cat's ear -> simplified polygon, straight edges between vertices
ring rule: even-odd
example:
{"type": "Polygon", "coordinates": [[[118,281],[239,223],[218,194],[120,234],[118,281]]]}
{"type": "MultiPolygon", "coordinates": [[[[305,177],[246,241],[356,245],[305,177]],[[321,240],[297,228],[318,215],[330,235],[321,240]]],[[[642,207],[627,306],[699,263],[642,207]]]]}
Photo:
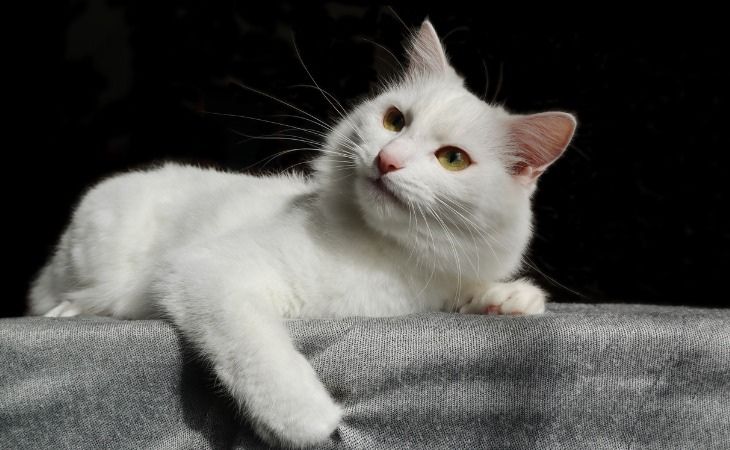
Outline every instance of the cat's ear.
{"type": "Polygon", "coordinates": [[[427,18],[412,36],[409,44],[407,47],[408,61],[407,72],[412,75],[427,74],[444,74],[454,72],[449,63],[446,54],[439,38],[433,26],[427,18]]]}
{"type": "Polygon", "coordinates": [[[562,155],[570,142],[575,130],[577,123],[573,115],[562,112],[547,112],[529,115],[510,116],[508,126],[508,133],[511,146],[514,150],[515,162],[511,168],[512,175],[524,185],[532,185],[546,169],[562,155]]]}

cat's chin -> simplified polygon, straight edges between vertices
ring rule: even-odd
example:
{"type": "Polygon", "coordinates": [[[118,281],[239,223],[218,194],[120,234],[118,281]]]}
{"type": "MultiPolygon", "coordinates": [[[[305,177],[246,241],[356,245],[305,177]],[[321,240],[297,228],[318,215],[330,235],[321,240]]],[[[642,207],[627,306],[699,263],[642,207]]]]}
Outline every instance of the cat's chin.
{"type": "Polygon", "coordinates": [[[388,202],[393,204],[397,207],[407,209],[408,207],[405,200],[401,196],[383,177],[375,179],[369,179],[371,185],[374,192],[375,197],[383,202],[388,202]]]}
{"type": "Polygon", "coordinates": [[[366,223],[375,230],[384,234],[394,236],[409,225],[410,209],[406,200],[384,181],[362,176],[358,181],[356,189],[356,197],[366,223]]]}

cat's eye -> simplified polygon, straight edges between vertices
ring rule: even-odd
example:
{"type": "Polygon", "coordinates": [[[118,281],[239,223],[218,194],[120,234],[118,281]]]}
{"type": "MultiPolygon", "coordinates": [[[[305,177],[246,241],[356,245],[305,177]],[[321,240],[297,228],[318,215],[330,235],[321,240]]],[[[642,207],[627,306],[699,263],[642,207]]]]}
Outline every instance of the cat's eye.
{"type": "Polygon", "coordinates": [[[445,169],[453,171],[459,171],[468,167],[472,163],[468,154],[464,151],[456,147],[448,146],[439,149],[434,153],[439,162],[445,169]]]}
{"type": "Polygon", "coordinates": [[[406,123],[405,118],[403,114],[398,108],[394,107],[390,107],[386,112],[383,118],[383,127],[390,131],[397,132],[401,131],[404,127],[406,123]]]}

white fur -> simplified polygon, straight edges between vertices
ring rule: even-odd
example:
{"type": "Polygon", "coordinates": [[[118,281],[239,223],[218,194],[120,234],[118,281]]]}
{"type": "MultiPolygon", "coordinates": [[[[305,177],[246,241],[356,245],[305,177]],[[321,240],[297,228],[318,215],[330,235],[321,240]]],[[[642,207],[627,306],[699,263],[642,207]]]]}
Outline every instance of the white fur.
{"type": "Polygon", "coordinates": [[[508,314],[512,315],[535,314],[544,313],[546,296],[542,290],[523,278],[512,282],[500,283],[491,283],[478,295],[473,297],[458,310],[462,313],[473,314],[508,314]]]}
{"type": "Polygon", "coordinates": [[[361,104],[330,129],[313,177],[285,176],[259,177],[170,164],[154,169],[120,175],[101,182],[84,196],[50,261],[31,288],[30,313],[62,316],[83,313],[129,318],[167,317],[210,359],[220,380],[252,419],[262,437],[298,447],[323,441],[335,430],[342,414],[305,358],[293,347],[280,318],[354,315],[383,316],[435,310],[482,312],[487,305],[500,305],[504,313],[535,313],[544,311],[544,293],[525,281],[499,284],[517,271],[531,234],[530,197],[535,185],[519,181],[509,168],[519,158],[510,137],[509,114],[471,95],[447,61],[432,27],[426,22],[411,47],[411,68],[401,80],[361,104]],[[467,149],[474,163],[465,170],[453,173],[441,167],[433,153],[445,144],[467,149]],[[375,187],[373,181],[379,177],[375,157],[386,146],[405,162],[403,168],[383,176],[382,181],[401,201],[375,187]],[[382,126],[384,110],[394,105],[406,114],[407,126],[397,134],[382,126]]]}

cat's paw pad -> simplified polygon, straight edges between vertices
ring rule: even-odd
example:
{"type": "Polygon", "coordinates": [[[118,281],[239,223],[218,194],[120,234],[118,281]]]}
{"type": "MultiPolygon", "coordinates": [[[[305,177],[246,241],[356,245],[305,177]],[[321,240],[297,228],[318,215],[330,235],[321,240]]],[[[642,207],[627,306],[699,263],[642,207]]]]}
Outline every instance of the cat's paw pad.
{"type": "Polygon", "coordinates": [[[492,284],[484,293],[475,296],[458,311],[462,313],[475,314],[498,314],[521,315],[539,314],[545,312],[546,295],[542,290],[525,280],[517,280],[512,282],[492,284]]]}

